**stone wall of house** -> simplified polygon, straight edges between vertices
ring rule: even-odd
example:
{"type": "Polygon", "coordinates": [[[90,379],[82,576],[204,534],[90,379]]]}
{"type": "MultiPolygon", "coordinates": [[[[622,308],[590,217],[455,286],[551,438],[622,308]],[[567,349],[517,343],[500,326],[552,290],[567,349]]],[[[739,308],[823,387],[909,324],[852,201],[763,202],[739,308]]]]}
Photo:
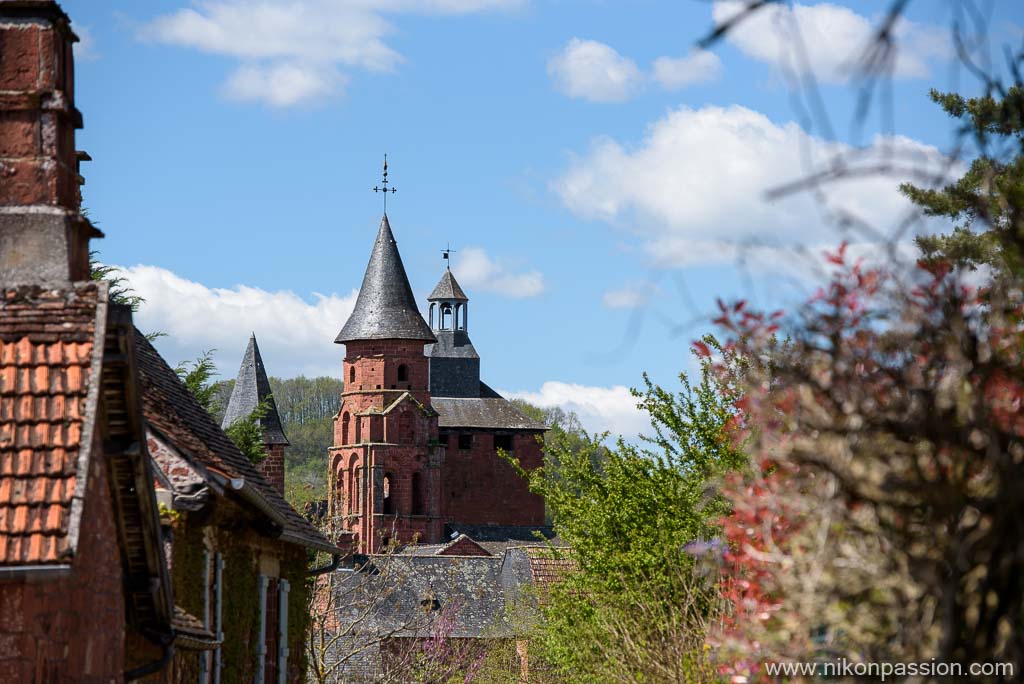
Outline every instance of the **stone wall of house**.
{"type": "MultiPolygon", "coordinates": [[[[526,481],[517,474],[513,467],[498,455],[495,443],[496,432],[481,430],[465,430],[444,433],[440,444],[447,447],[445,460],[442,470],[443,487],[442,496],[442,510],[445,521],[476,524],[521,525],[542,525],[544,521],[544,505],[543,498],[529,491],[526,481]],[[460,449],[460,434],[468,435],[471,440],[470,449],[460,449]]],[[[512,437],[511,454],[518,459],[525,469],[531,470],[542,465],[542,450],[534,432],[503,433],[512,437]]]]}
{"type": "Polygon", "coordinates": [[[117,543],[117,533],[110,493],[108,464],[98,435],[94,442],[77,554],[73,560],[71,572],[63,578],[0,582],[0,682],[66,682],[74,684],[106,684],[120,679],[125,667],[125,609],[122,583],[121,556],[117,543]]]}

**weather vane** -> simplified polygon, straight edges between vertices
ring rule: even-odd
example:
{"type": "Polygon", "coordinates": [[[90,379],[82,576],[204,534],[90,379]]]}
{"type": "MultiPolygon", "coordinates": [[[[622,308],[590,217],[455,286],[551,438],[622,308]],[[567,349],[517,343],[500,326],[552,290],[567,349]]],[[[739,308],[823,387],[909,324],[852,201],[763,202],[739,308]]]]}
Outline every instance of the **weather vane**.
{"type": "Polygon", "coordinates": [[[442,250],[442,256],[445,261],[450,263],[450,254],[456,252],[456,250],[452,249],[449,242],[446,248],[442,250]]]}
{"type": "Polygon", "coordinates": [[[388,192],[395,193],[398,189],[388,186],[388,175],[387,154],[384,155],[383,174],[382,186],[375,186],[373,189],[374,192],[383,192],[384,196],[384,212],[386,213],[387,198],[388,192]]]}

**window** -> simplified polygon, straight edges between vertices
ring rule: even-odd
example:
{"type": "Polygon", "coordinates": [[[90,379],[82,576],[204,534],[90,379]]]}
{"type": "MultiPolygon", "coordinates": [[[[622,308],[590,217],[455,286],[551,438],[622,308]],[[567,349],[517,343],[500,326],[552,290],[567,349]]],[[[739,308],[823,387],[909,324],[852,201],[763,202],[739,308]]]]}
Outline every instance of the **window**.
{"type": "Polygon", "coordinates": [[[350,443],[349,439],[350,433],[349,429],[350,427],[350,415],[348,412],[344,412],[342,419],[342,444],[346,445],[350,443]]]}
{"type": "Polygon", "coordinates": [[[404,364],[400,364],[397,370],[398,382],[406,382],[408,379],[408,367],[404,364]]]}
{"type": "Polygon", "coordinates": [[[383,507],[382,512],[385,514],[390,514],[394,512],[392,492],[392,476],[389,474],[385,474],[383,480],[383,507]]]}
{"type": "Polygon", "coordinates": [[[422,481],[422,476],[418,471],[412,474],[412,515],[425,515],[422,481]]]}
{"type": "Polygon", "coordinates": [[[458,448],[461,450],[467,450],[472,449],[473,443],[473,437],[472,433],[460,433],[458,439],[458,448]]]}
{"type": "MultiPolygon", "coordinates": [[[[354,366],[350,367],[349,375],[349,379],[350,383],[354,384],[356,379],[356,371],[354,366]]],[[[351,388],[349,389],[355,389],[353,388],[355,387],[351,388]]]]}
{"type": "Polygon", "coordinates": [[[448,330],[452,329],[452,309],[450,305],[446,304],[441,306],[440,315],[440,330],[448,330]]]}
{"type": "Polygon", "coordinates": [[[506,434],[494,435],[494,447],[496,451],[500,450],[509,453],[513,452],[513,436],[506,434]]]}

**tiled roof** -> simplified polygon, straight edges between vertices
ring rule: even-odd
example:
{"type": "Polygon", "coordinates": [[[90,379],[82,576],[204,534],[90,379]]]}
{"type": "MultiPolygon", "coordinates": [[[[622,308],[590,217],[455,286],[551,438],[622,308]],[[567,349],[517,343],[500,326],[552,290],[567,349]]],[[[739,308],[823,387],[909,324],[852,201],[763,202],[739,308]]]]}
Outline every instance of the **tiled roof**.
{"type": "Polygon", "coordinates": [[[81,506],[72,505],[84,496],[99,387],[98,378],[103,352],[102,336],[106,328],[106,286],[88,283],[57,290],[26,288],[0,291],[0,566],[67,563],[74,554],[81,506]]]}
{"type": "Polygon", "coordinates": [[[339,619],[344,625],[352,624],[355,631],[365,634],[392,634],[396,636],[425,636],[430,634],[434,621],[446,608],[454,610],[450,637],[455,638],[506,637],[511,635],[511,628],[505,610],[505,592],[502,580],[502,558],[485,556],[374,555],[369,557],[370,565],[361,571],[339,573],[337,586],[339,619]]]}
{"type": "Polygon", "coordinates": [[[263,444],[288,445],[289,441],[285,435],[255,335],[250,337],[221,425],[225,430],[235,422],[246,418],[258,408],[261,402],[267,402],[268,409],[266,413],[258,422],[263,432],[263,444]]]}
{"type": "Polygon", "coordinates": [[[383,216],[379,230],[353,311],[334,342],[343,343],[360,340],[396,339],[432,342],[436,339],[419,311],[391,229],[386,215],[383,216]]]}
{"type": "Polygon", "coordinates": [[[222,472],[231,478],[239,478],[283,520],[282,540],[331,553],[341,552],[305,519],[301,517],[263,477],[184,386],[174,372],[145,337],[136,330],[136,348],[143,392],[143,409],[146,420],[169,440],[176,449],[197,459],[205,466],[222,472]]]}
{"type": "Polygon", "coordinates": [[[454,277],[450,269],[446,269],[440,280],[428,298],[428,301],[439,300],[468,301],[468,298],[463,290],[454,277]]]}
{"type": "Polygon", "coordinates": [[[439,415],[439,428],[460,428],[495,429],[541,431],[548,429],[543,423],[530,418],[517,409],[512,403],[500,396],[481,383],[482,398],[432,397],[431,404],[439,415]],[[490,392],[491,396],[486,395],[485,390],[490,392]]]}

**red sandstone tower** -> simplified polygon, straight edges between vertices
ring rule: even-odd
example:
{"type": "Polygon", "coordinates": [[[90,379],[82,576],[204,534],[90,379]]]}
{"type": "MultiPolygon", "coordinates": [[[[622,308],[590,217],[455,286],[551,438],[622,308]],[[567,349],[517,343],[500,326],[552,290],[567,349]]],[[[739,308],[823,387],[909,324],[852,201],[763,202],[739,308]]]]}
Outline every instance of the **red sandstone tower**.
{"type": "Polygon", "coordinates": [[[340,518],[344,529],[356,535],[360,552],[375,553],[393,540],[405,543],[415,540],[432,543],[441,540],[443,522],[440,509],[441,489],[440,471],[446,450],[438,444],[437,415],[430,406],[428,361],[423,346],[436,340],[419,312],[386,214],[382,220],[353,312],[334,342],[347,346],[343,367],[344,389],[341,408],[335,422],[334,446],[330,451],[331,514],[340,518]]]}

